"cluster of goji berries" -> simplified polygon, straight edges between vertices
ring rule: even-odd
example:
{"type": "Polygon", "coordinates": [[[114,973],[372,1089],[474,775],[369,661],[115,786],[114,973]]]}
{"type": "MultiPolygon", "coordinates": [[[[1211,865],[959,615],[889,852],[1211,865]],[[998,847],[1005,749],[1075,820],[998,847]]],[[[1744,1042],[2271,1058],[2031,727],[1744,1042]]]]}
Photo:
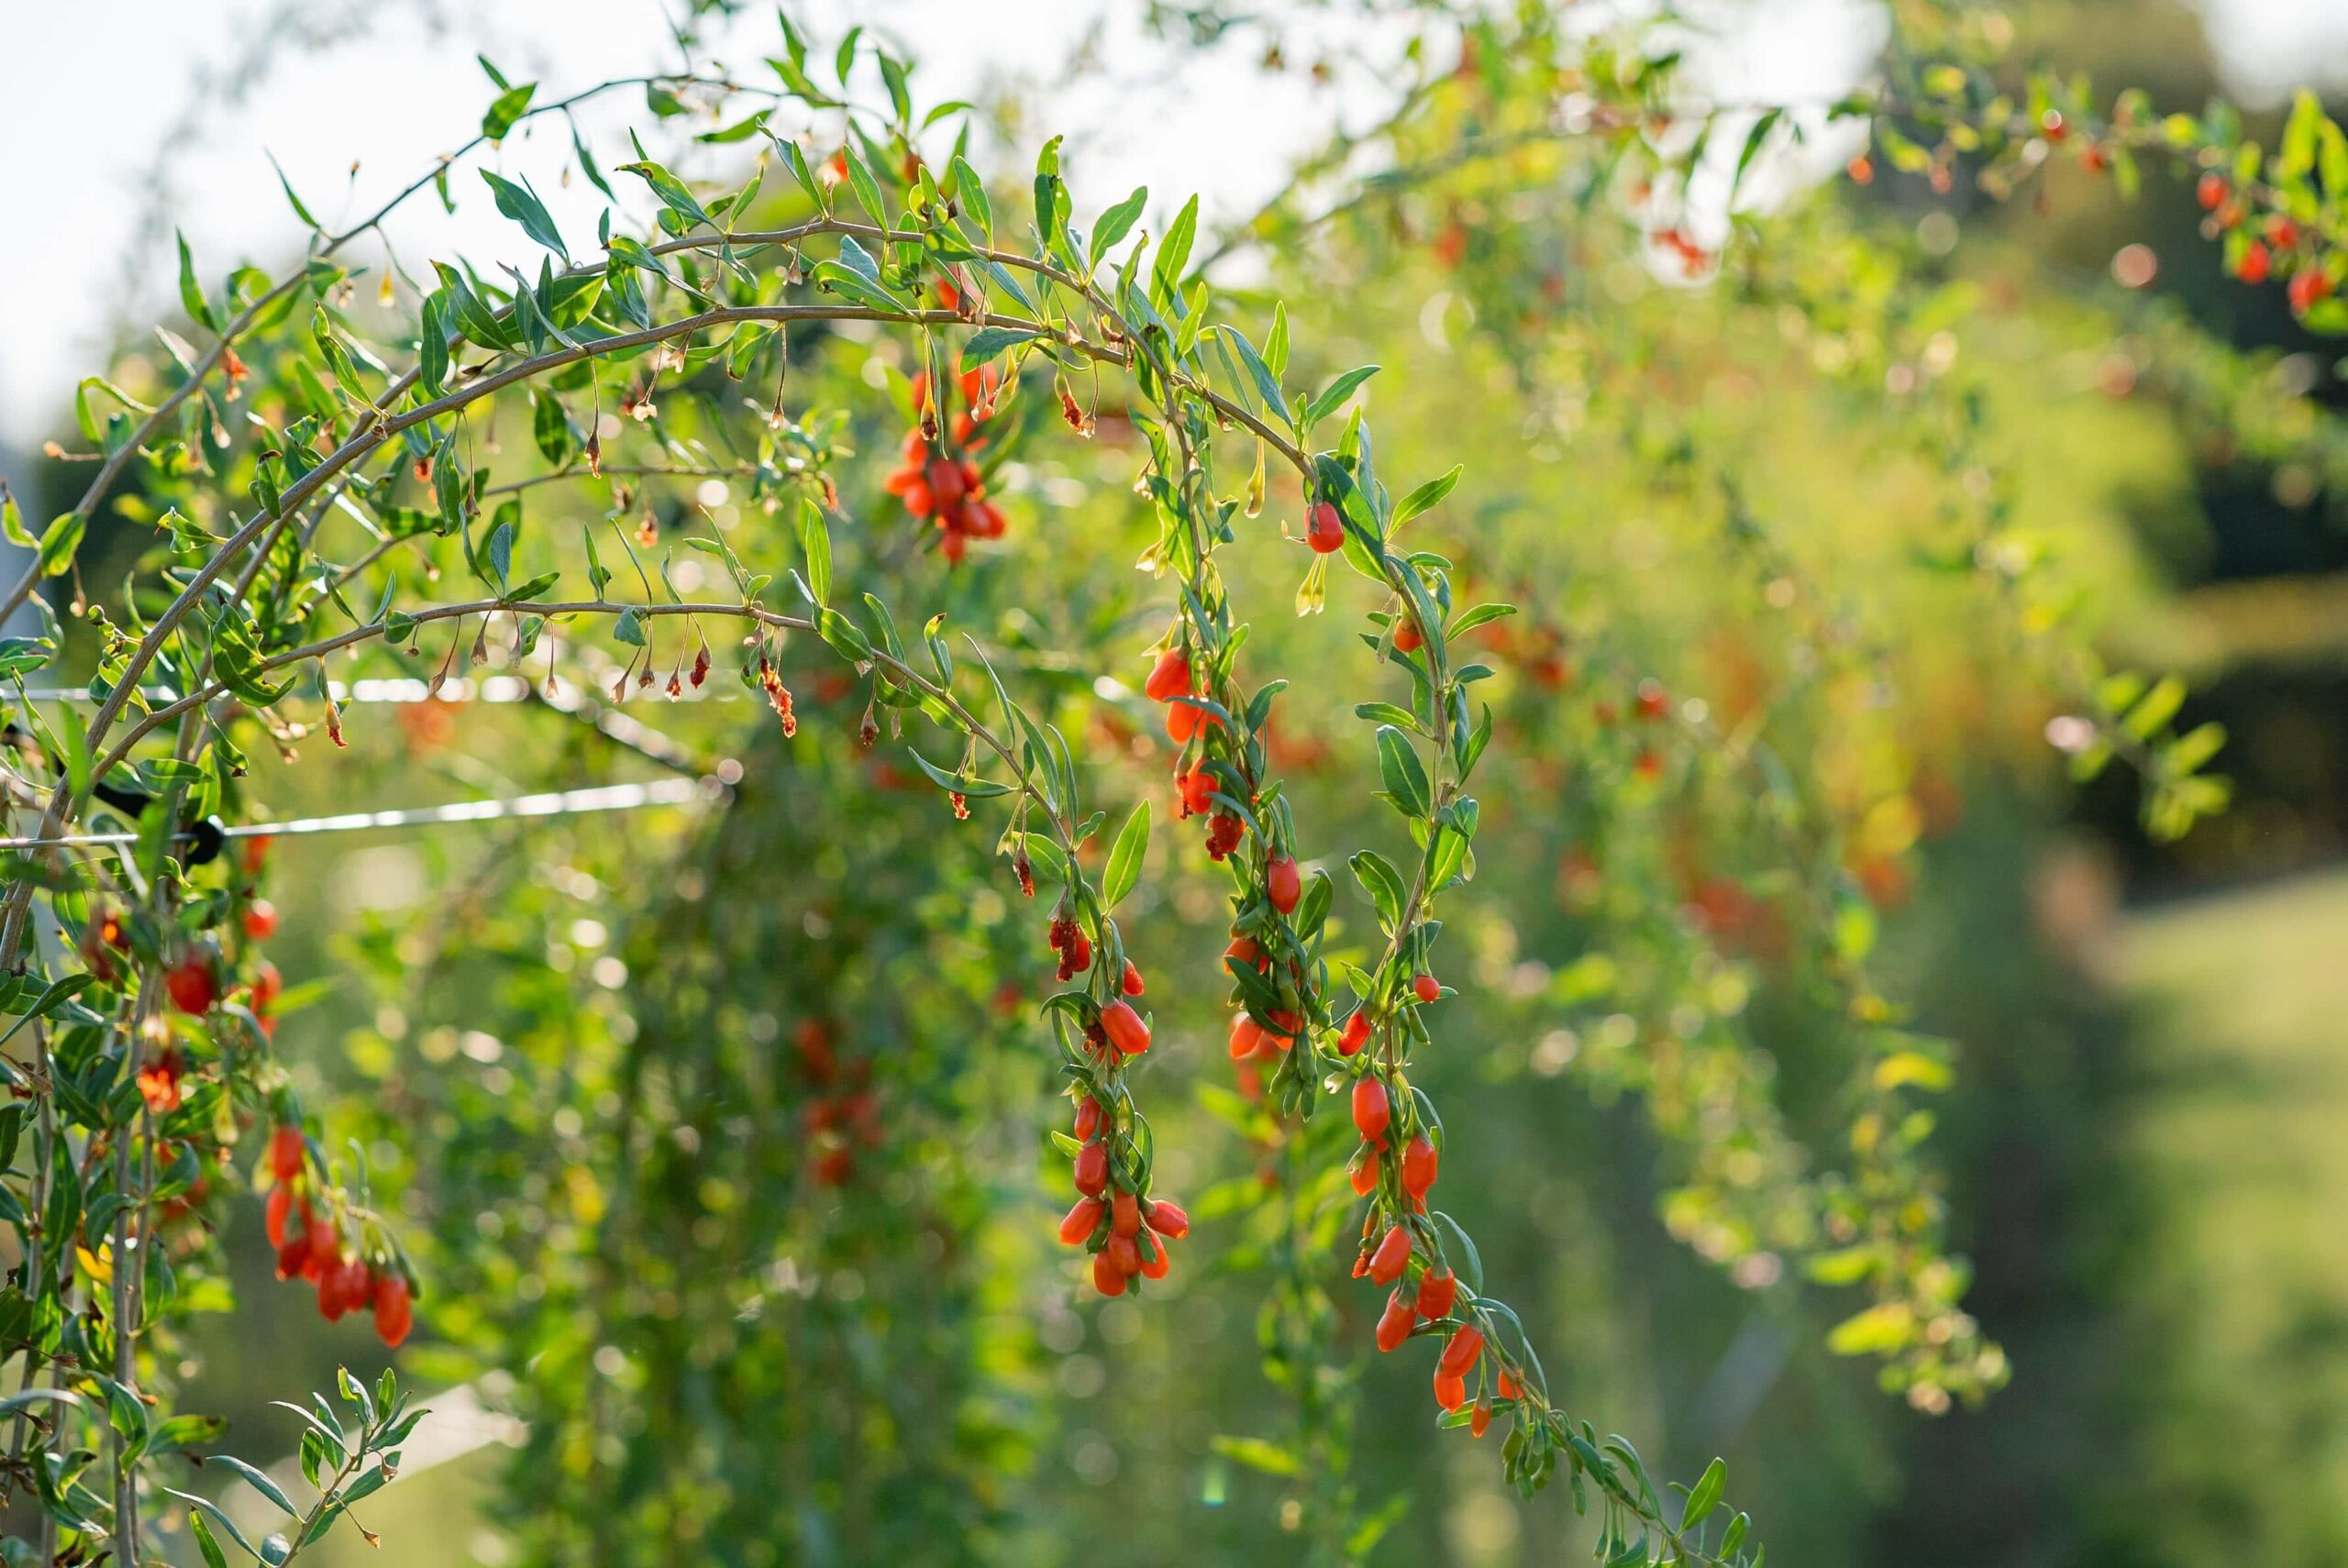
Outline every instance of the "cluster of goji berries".
{"type": "Polygon", "coordinates": [[[919,425],[905,436],[902,464],[883,483],[888,492],[900,496],[911,515],[934,523],[941,549],[950,563],[962,560],[969,539],[998,539],[1005,530],[1004,513],[986,496],[981,472],[974,458],[986,445],[980,428],[994,416],[999,372],[990,364],[964,372],[958,381],[967,408],[950,422],[951,450],[942,436],[940,405],[933,401],[933,381],[925,370],[911,382],[919,425]]]}
{"type": "MultiPolygon", "coordinates": [[[[239,980],[216,941],[207,937],[176,943],[176,953],[161,974],[163,994],[176,1010],[197,1018],[209,1014],[226,999],[245,1002],[264,1036],[273,1037],[276,1022],[271,1008],[283,989],[282,977],[274,965],[262,958],[251,964],[249,977],[239,980]]],[[[79,950],[86,969],[98,980],[110,984],[123,977],[133,953],[130,915],[103,902],[94,910],[80,936],[79,950]]],[[[176,1044],[166,1044],[138,1069],[135,1082],[149,1110],[159,1116],[176,1111],[183,1101],[188,1060],[176,1044]]],[[[278,913],[266,899],[249,896],[238,919],[249,942],[259,943],[275,935],[278,913]]],[[[258,869],[263,848],[246,851],[247,869],[258,869]]]]}
{"type": "MultiPolygon", "coordinates": [[[[1179,1205],[1148,1198],[1146,1171],[1137,1176],[1119,1167],[1111,1149],[1116,1128],[1104,1102],[1090,1083],[1080,1086],[1072,1134],[1078,1146],[1073,1164],[1073,1182],[1080,1198],[1059,1227],[1062,1241],[1091,1250],[1093,1284],[1105,1296],[1122,1295],[1133,1278],[1163,1279],[1169,1264],[1164,1242],[1188,1233],[1189,1219],[1179,1205]]],[[[1144,995],[1146,981],[1129,958],[1123,965],[1113,1000],[1097,1007],[1083,1032],[1088,1050],[1112,1073],[1127,1059],[1147,1053],[1153,1042],[1149,1025],[1127,999],[1144,995]]],[[[1063,904],[1051,923],[1048,941],[1058,956],[1058,977],[1065,982],[1092,966],[1092,944],[1063,904]]]]}
{"type": "Polygon", "coordinates": [[[1150,700],[1166,705],[1166,732],[1180,750],[1173,779],[1180,818],[1210,814],[1206,844],[1211,859],[1220,862],[1238,848],[1245,836],[1245,823],[1235,812],[1215,809],[1216,778],[1205,766],[1202,749],[1193,749],[1193,742],[1221,723],[1221,719],[1193,700],[1204,696],[1197,687],[1188,650],[1179,642],[1160,654],[1144,685],[1145,693],[1150,700]]]}
{"type": "MultiPolygon", "coordinates": [[[[1186,1212],[1173,1201],[1151,1198],[1124,1183],[1123,1173],[1113,1168],[1109,1148],[1110,1115],[1101,1100],[1090,1092],[1081,1092],[1071,1130],[1080,1145],[1073,1174],[1079,1198],[1060,1223],[1061,1242],[1091,1250],[1093,1286],[1104,1296],[1121,1296],[1134,1278],[1163,1280],[1171,1265],[1167,1242],[1185,1237],[1191,1225],[1186,1212]]],[[[1120,1001],[1112,1005],[1131,1014],[1130,1007],[1120,1001]]],[[[1140,1043],[1148,1044],[1145,1029],[1140,1043]]]]}
{"type": "Polygon", "coordinates": [[[265,1157],[271,1186],[265,1210],[267,1237],[277,1253],[277,1276],[282,1280],[300,1278],[315,1284],[320,1314],[332,1323],[349,1312],[371,1309],[377,1332],[388,1347],[402,1344],[412,1326],[414,1286],[401,1261],[388,1255],[370,1259],[358,1246],[347,1247],[333,1213],[319,1214],[316,1200],[324,1197],[310,1170],[306,1142],[298,1127],[282,1124],[273,1131],[265,1157]]]}
{"type": "MultiPolygon", "coordinates": [[[[1235,1064],[1241,1094],[1252,1103],[1262,1096],[1261,1065],[1275,1064],[1281,1055],[1292,1049],[1304,1025],[1302,1015],[1294,1010],[1271,1010],[1260,1021],[1244,1010],[1234,1016],[1228,1038],[1228,1054],[1235,1064]]],[[[1274,960],[1256,938],[1235,932],[1224,953],[1225,964],[1243,964],[1268,975],[1274,960]]]]}
{"type": "MultiPolygon", "coordinates": [[[[1479,1366],[1484,1346],[1482,1332],[1463,1314],[1457,1314],[1460,1282],[1422,1242],[1428,1195],[1439,1176],[1440,1146],[1407,1099],[1398,1120],[1397,1088],[1374,1070],[1355,1080],[1349,1110],[1361,1143],[1347,1170],[1355,1193],[1371,1199],[1353,1274],[1390,1290],[1374,1332],[1380,1352],[1394,1352],[1423,1325],[1452,1325],[1433,1381],[1437,1403],[1448,1413],[1466,1403],[1468,1376],[1479,1366]]],[[[1367,1002],[1351,1015],[1340,1032],[1338,1049],[1343,1055],[1356,1055],[1375,1032],[1367,1002]]],[[[1418,973],[1410,983],[1409,996],[1422,1006],[1439,1000],[1443,988],[1432,974],[1418,973]]],[[[1479,1437],[1490,1420],[1490,1404],[1481,1390],[1470,1425],[1479,1437]]],[[[1503,1368],[1497,1368],[1499,1397],[1515,1397],[1517,1386],[1503,1368]]]]}
{"type": "Polygon", "coordinates": [[[2286,214],[2271,213],[2254,222],[2243,194],[2224,174],[2213,170],[2200,175],[2196,194],[2217,235],[2243,235],[2240,243],[2229,246],[2229,270],[2243,283],[2259,286],[2277,277],[2287,277],[2286,293],[2294,314],[2303,316],[2334,292],[2335,283],[2314,234],[2286,214]]]}
{"type": "Polygon", "coordinates": [[[803,1071],[817,1092],[807,1100],[802,1115],[810,1148],[816,1151],[810,1170],[818,1186],[838,1187],[854,1175],[856,1149],[878,1147],[885,1135],[877,1099],[869,1085],[869,1061],[861,1058],[842,1066],[834,1051],[831,1028],[821,1021],[810,1019],[799,1024],[793,1041],[803,1071]]]}

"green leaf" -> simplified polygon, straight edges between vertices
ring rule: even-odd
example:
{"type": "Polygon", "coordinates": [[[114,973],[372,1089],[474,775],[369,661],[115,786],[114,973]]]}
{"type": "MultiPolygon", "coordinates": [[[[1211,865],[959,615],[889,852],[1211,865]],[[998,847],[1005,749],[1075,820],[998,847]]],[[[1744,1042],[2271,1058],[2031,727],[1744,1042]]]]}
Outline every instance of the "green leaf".
{"type": "Polygon", "coordinates": [[[297,1516],[299,1512],[278,1485],[260,1470],[243,1460],[229,1454],[223,1453],[211,1456],[210,1463],[217,1463],[230,1470],[268,1500],[290,1516],[297,1516]]]}
{"type": "Polygon", "coordinates": [[[420,314],[418,377],[430,396],[438,397],[444,391],[450,364],[446,320],[449,303],[446,291],[437,291],[425,301],[420,314]]]}
{"type": "Polygon", "coordinates": [[[1303,423],[1308,426],[1317,423],[1339,407],[1353,392],[1381,368],[1375,364],[1355,369],[1341,375],[1310,403],[1304,414],[1303,423]]]}
{"type": "Polygon", "coordinates": [[[965,778],[937,767],[918,751],[909,749],[916,764],[932,781],[949,792],[959,793],[971,800],[999,797],[1012,792],[1013,786],[977,778],[965,778]]]}
{"type": "Polygon", "coordinates": [[[85,532],[86,518],[79,510],[60,515],[44,532],[39,547],[39,566],[44,577],[59,577],[70,570],[85,532]]]}
{"type": "Polygon", "coordinates": [[[1401,905],[1406,895],[1402,879],[1391,864],[1373,851],[1363,850],[1350,857],[1349,864],[1361,886],[1369,896],[1389,932],[1392,931],[1401,919],[1401,905]]]}
{"type": "Polygon", "coordinates": [[[1446,635],[1455,637],[1483,624],[1517,613],[1516,606],[1495,602],[1479,605],[1456,616],[1446,629],[1446,635]]]}
{"type": "Polygon", "coordinates": [[[320,229],[320,226],[294,192],[282,167],[271,153],[269,159],[280,180],[282,191],[296,215],[305,226],[315,231],[320,229]]]}
{"type": "Polygon", "coordinates": [[[1160,242],[1153,272],[1157,292],[1169,297],[1178,291],[1186,269],[1195,235],[1199,203],[1195,193],[1183,206],[1160,242]]]}
{"type": "Polygon", "coordinates": [[[183,304],[193,320],[211,330],[218,331],[217,319],[194,274],[191,250],[183,236],[175,232],[178,254],[178,289],[183,304]]]}
{"type": "Polygon", "coordinates": [[[191,1531],[207,1568],[227,1568],[227,1558],[213,1533],[209,1523],[202,1513],[192,1509],[189,1516],[191,1531]]]}
{"type": "Polygon", "coordinates": [[[1888,1354],[1899,1351],[1911,1340],[1915,1326],[1913,1311],[1904,1301],[1888,1301],[1873,1306],[1843,1321],[1831,1331],[1826,1341],[1829,1351],[1836,1355],[1888,1354]]]}
{"type": "Polygon", "coordinates": [[[1293,424],[1293,418],[1274,370],[1267,358],[1259,355],[1245,335],[1226,325],[1217,329],[1224,340],[1237,349],[1266,405],[1284,423],[1293,424]]]}
{"type": "Polygon", "coordinates": [[[1686,1530],[1700,1524],[1719,1505],[1725,1485],[1725,1470],[1723,1459],[1715,1456],[1690,1491],[1683,1513],[1681,1528],[1686,1530]]]}
{"type": "Polygon", "coordinates": [[[1146,854],[1150,820],[1150,805],[1146,800],[1137,803],[1128,817],[1112,848],[1102,877],[1102,895],[1103,909],[1113,909],[1138,881],[1146,854]]]}
{"type": "Polygon", "coordinates": [[[573,450],[573,440],[568,419],[559,398],[551,390],[532,392],[534,444],[551,466],[559,469],[569,462],[573,450]]]}
{"type": "Polygon", "coordinates": [[[966,345],[959,361],[965,371],[997,359],[1012,347],[1033,339],[1040,335],[1024,329],[989,326],[973,334],[966,345]]]}
{"type": "Polygon", "coordinates": [[[991,204],[980,177],[958,152],[952,158],[949,169],[958,203],[977,221],[980,233],[991,237],[992,221],[991,204]]]}
{"type": "Polygon", "coordinates": [[[2318,94],[2304,88],[2297,95],[2281,140],[2275,171],[2278,183],[2302,180],[2315,166],[2320,127],[2327,118],[2318,94]]]}
{"type": "Polygon", "coordinates": [[[1088,258],[1094,265],[1130,232],[1145,208],[1148,193],[1146,185],[1136,188],[1130,195],[1103,213],[1091,239],[1088,258]]]}
{"type": "Polygon", "coordinates": [[[845,657],[859,664],[873,659],[873,649],[868,638],[854,623],[836,610],[825,608],[818,612],[818,632],[826,643],[845,657]]]}
{"type": "Polygon", "coordinates": [[[1396,527],[1430,510],[1448,495],[1462,476],[1463,467],[1456,465],[1448,473],[1415,488],[1395,507],[1391,526],[1396,527]]]}
{"type": "Polygon", "coordinates": [[[839,260],[864,280],[878,285],[880,281],[880,268],[877,262],[853,236],[842,236],[841,240],[839,260]]]}
{"type": "Polygon", "coordinates": [[[1431,787],[1423,765],[1405,735],[1394,726],[1383,725],[1376,733],[1381,777],[1389,796],[1406,815],[1423,819],[1429,815],[1432,805],[1431,787]]]}
{"type": "Polygon", "coordinates": [[[39,1403],[50,1403],[75,1408],[83,1408],[84,1401],[82,1397],[69,1390],[34,1386],[0,1399],[0,1417],[15,1415],[39,1403]]]}
{"type": "Polygon", "coordinates": [[[1734,168],[1730,193],[1733,201],[1751,163],[1763,148],[1783,116],[1782,108],[1773,107],[1761,115],[1751,128],[1742,147],[1734,168]]]}
{"type": "Polygon", "coordinates": [[[493,142],[502,140],[524,115],[536,91],[537,83],[526,83],[504,90],[493,102],[482,121],[482,134],[493,142]]]}
{"type": "Polygon", "coordinates": [[[799,515],[800,541],[807,568],[807,584],[818,606],[828,602],[833,579],[833,560],[827,523],[819,505],[811,497],[803,497],[799,515]]]}
{"type": "Polygon", "coordinates": [[[232,1519],[216,1504],[201,1496],[166,1486],[161,1488],[168,1494],[188,1504],[213,1526],[223,1532],[249,1556],[258,1561],[262,1560],[262,1554],[247,1539],[232,1519]]]}
{"type": "Polygon", "coordinates": [[[692,225],[708,225],[711,221],[705,211],[685,185],[662,166],[647,159],[616,165],[621,171],[636,174],[648,184],[663,206],[692,225]]]}
{"type": "Polygon", "coordinates": [[[532,190],[507,180],[491,171],[482,170],[482,177],[493,191],[498,209],[505,216],[519,223],[528,236],[569,262],[568,250],[551,216],[532,190]]]}
{"type": "Polygon", "coordinates": [[[852,144],[844,149],[850,185],[859,203],[870,215],[875,223],[885,228],[889,222],[880,183],[863,156],[860,146],[852,144]]]}
{"type": "Polygon", "coordinates": [[[1216,1435],[1210,1441],[1214,1452],[1248,1468],[1271,1475],[1288,1476],[1300,1474],[1301,1462],[1289,1452],[1259,1438],[1216,1435]]]}

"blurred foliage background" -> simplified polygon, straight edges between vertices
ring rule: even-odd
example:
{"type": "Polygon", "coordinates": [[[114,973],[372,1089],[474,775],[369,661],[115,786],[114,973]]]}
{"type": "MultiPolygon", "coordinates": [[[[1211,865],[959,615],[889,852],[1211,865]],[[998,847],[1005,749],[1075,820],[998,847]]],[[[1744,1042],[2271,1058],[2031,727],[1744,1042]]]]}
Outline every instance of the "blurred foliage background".
{"type": "MultiPolygon", "coordinates": [[[[1467,478],[1430,527],[1468,572],[1526,609],[1497,688],[1508,752],[1490,802],[1449,1053],[1423,1068],[1452,1124],[1445,1189],[1549,1352],[1549,1378],[1675,1475],[1723,1452],[1775,1560],[1810,1564],[2328,1564],[2348,1545],[2348,1255],[2333,1224],[2348,1001],[2332,953],[2348,923],[2348,684],[2337,607],[2348,602],[2334,347],[2299,334],[2277,299],[2224,281],[2187,186],[2155,176],[2135,204],[2058,169],[2040,211],[1889,176],[1829,185],[1772,215],[1759,258],[1698,289],[1656,277],[1623,215],[1546,199],[1573,176],[1571,149],[1445,172],[1282,253],[1268,277],[1324,371],[1373,361],[1381,468],[1406,484],[1464,462],[1467,478]],[[1803,972],[1767,930],[1773,881],[1740,814],[1738,773],[1690,725],[1645,783],[1618,723],[1642,677],[1704,702],[1722,731],[1761,706],[1834,811],[1863,801],[1846,861],[1881,922],[1877,983],[1956,1052],[1933,1143],[1975,1312],[2012,1359],[2012,1384],[1979,1407],[1922,1418],[1823,1342],[1856,1303],[1780,1265],[1770,1238],[1663,1222],[1701,1173],[1702,1132],[1667,1126],[1624,1038],[1692,1007],[1760,1046],[1792,1130],[1831,1154],[1842,1135],[1838,1048],[1803,972]],[[2037,655],[1966,573],[1916,566],[1972,460],[1988,463],[2117,658],[2191,677],[2186,720],[2224,723],[2235,806],[2175,845],[2144,838],[2127,779],[2065,780],[2037,655]],[[1670,971],[1678,939],[1643,931],[1657,889],[1725,955],[1720,967],[1670,971]],[[2123,245],[2157,258],[2148,287],[2113,282],[2123,245]]],[[[1053,1246],[1047,1070],[1016,1015],[1047,965],[986,870],[993,836],[854,741],[862,696],[810,684],[788,748],[752,701],[635,714],[745,768],[724,810],[280,845],[272,881],[288,976],[352,975],[279,1036],[316,1102],[357,1097],[336,1132],[362,1141],[439,1266],[404,1362],[526,1424],[391,1489],[366,1519],[401,1561],[587,1561],[604,1549],[599,1464],[688,1488],[723,1562],[1288,1562],[1277,1484],[1214,1441],[1275,1429],[1282,1403],[1257,1369],[1262,1246],[1244,1193],[1256,1154],[1227,1100],[1219,997],[1193,985],[1224,941],[1218,889],[1187,847],[1139,895],[1161,1043],[1150,1082],[1167,1180],[1201,1221],[1169,1291],[1096,1306],[1053,1246]],[[877,1082],[876,1130],[811,1123],[810,1024],[877,1082]],[[724,1434],[760,1427],[805,1434],[786,1477],[737,1473],[724,1434]],[[825,1186],[803,1154],[839,1145],[865,1170],[825,1186]],[[597,1340],[621,1301],[642,1338],[597,1340]]],[[[792,400],[853,392],[850,553],[903,602],[1035,655],[1019,671],[1126,793],[1157,789],[1166,756],[1129,697],[1041,649],[1139,645],[1152,634],[1113,408],[1091,447],[1041,430],[1007,475],[1012,536],[956,573],[916,548],[879,485],[903,422],[868,389],[912,367],[891,345],[845,337],[796,347],[792,400]]],[[[256,791],[286,813],[655,770],[587,725],[547,711],[417,703],[352,710],[352,752],[328,766],[262,764],[256,791]]],[[[1403,1496],[1382,1560],[1529,1565],[1579,1549],[1567,1499],[1506,1496],[1489,1455],[1432,1428],[1414,1371],[1370,1364],[1352,1439],[1363,1512],[1403,1496]]],[[[1305,817],[1350,845],[1383,825],[1364,798],[1357,615],[1290,618],[1294,553],[1246,553],[1263,664],[1304,672],[1279,709],[1305,817]]],[[[370,1355],[272,1283],[257,1242],[187,1403],[225,1411],[256,1457],[295,1437],[265,1399],[370,1355]]],[[[2166,6],[2054,0],[2009,7],[2031,50],[2189,106],[2211,90],[2196,18],[2166,6]]],[[[734,503],[662,494],[660,522],[734,503]]]]}

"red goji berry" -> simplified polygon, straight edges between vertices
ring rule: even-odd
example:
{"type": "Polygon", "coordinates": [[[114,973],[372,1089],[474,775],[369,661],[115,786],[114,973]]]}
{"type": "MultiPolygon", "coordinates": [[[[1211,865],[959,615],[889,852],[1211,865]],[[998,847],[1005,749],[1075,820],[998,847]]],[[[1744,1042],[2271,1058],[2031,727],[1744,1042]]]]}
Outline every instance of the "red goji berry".
{"type": "Polygon", "coordinates": [[[1404,1151],[1401,1166],[1401,1179],[1404,1187],[1413,1198],[1423,1198],[1436,1180],[1439,1158],[1435,1144],[1423,1132],[1413,1136],[1404,1151]]]}
{"type": "Polygon", "coordinates": [[[1102,1253],[1094,1254],[1091,1272],[1094,1286],[1102,1295],[1112,1297],[1122,1295],[1126,1287],[1126,1275],[1118,1269],[1105,1250],[1102,1253]]]}
{"type": "Polygon", "coordinates": [[[1307,528],[1307,540],[1316,553],[1326,554],[1342,549],[1345,540],[1344,524],[1337,508],[1330,502],[1323,501],[1314,504],[1310,513],[1307,528]]]}
{"type": "Polygon", "coordinates": [[[1145,693],[1151,701],[1162,702],[1191,691],[1192,676],[1187,651],[1179,645],[1167,649],[1160,655],[1145,682],[1145,693]]]}
{"type": "Polygon", "coordinates": [[[1399,1279],[1407,1269],[1412,1253],[1412,1241],[1407,1226],[1396,1225],[1390,1227],[1371,1257],[1368,1273],[1373,1282],[1382,1286],[1390,1284],[1399,1279]]]}
{"type": "Polygon", "coordinates": [[[1098,1198],[1107,1185],[1107,1151],[1104,1143],[1097,1141],[1083,1145],[1074,1162],[1073,1177],[1077,1190],[1088,1197],[1098,1198]]]}
{"type": "Polygon", "coordinates": [[[1420,1316],[1432,1320],[1440,1320],[1449,1315],[1456,1300],[1457,1284],[1456,1275],[1448,1269],[1437,1270],[1430,1269],[1423,1277],[1416,1296],[1415,1308],[1420,1316]]]}
{"type": "Polygon", "coordinates": [[[1066,1244],[1083,1245],[1096,1230],[1105,1206],[1096,1198],[1080,1198],[1064,1218],[1058,1229],[1059,1239],[1066,1244]]]}
{"type": "Polygon", "coordinates": [[[1390,1353],[1400,1347],[1410,1336],[1415,1325],[1415,1315],[1412,1308],[1399,1289],[1390,1295],[1389,1300],[1376,1325],[1375,1341],[1379,1351],[1390,1353]]]}
{"type": "Polygon", "coordinates": [[[1301,899],[1301,877],[1297,864],[1291,856],[1277,856],[1270,860],[1267,867],[1266,883],[1268,896],[1274,908],[1284,915],[1293,912],[1301,899]]]}
{"type": "Polygon", "coordinates": [[[413,1311],[410,1288],[404,1275],[393,1271],[375,1280],[373,1293],[373,1317],[378,1334],[387,1347],[396,1348],[404,1341],[411,1330],[413,1311]]]}
{"type": "Polygon", "coordinates": [[[1129,1003],[1120,999],[1111,1003],[1101,1010],[1102,1025],[1113,1046],[1124,1055],[1132,1055],[1146,1053],[1151,1043],[1151,1032],[1129,1003]]]}

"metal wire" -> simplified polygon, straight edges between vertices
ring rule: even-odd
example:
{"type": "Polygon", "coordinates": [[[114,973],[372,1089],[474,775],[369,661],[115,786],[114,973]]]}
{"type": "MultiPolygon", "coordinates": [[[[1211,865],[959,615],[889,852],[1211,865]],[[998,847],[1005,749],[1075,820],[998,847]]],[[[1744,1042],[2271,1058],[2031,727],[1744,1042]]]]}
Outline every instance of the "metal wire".
{"type": "MultiPolygon", "coordinates": [[[[655,806],[714,802],[725,798],[728,780],[714,777],[607,786],[424,807],[356,812],[226,827],[220,831],[225,839],[286,836],[548,817],[641,809],[655,806]]],[[[0,837],[0,852],[66,847],[120,847],[136,844],[140,836],[134,831],[62,835],[55,838],[0,837]]],[[[185,831],[172,835],[176,842],[197,836],[185,831]]]]}

